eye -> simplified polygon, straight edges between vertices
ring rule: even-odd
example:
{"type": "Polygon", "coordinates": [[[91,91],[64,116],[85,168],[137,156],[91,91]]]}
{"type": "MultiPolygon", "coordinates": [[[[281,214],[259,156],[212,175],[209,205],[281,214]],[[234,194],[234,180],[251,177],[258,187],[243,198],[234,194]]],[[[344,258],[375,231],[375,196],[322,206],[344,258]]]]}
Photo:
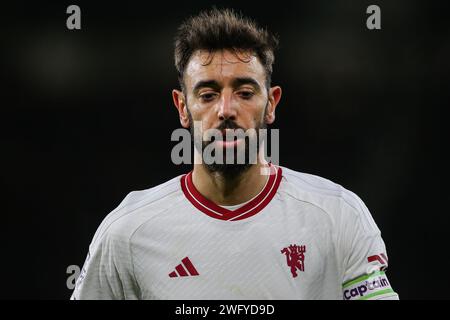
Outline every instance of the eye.
{"type": "Polygon", "coordinates": [[[200,100],[204,101],[202,102],[207,102],[211,101],[215,98],[217,94],[212,92],[208,92],[210,93],[205,93],[200,95],[200,100]]]}
{"type": "Polygon", "coordinates": [[[246,100],[247,100],[251,99],[254,95],[254,92],[246,90],[244,91],[239,91],[238,94],[240,97],[246,100]]]}

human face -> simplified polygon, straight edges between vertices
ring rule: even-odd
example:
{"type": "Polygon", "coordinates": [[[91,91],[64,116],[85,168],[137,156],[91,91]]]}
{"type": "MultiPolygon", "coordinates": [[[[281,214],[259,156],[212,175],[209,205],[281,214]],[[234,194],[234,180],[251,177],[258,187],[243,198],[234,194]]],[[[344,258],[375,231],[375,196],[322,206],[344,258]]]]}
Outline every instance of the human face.
{"type": "MultiPolygon", "coordinates": [[[[202,140],[208,140],[207,134],[209,129],[219,129],[225,138],[227,130],[240,129],[246,131],[250,129],[257,129],[273,122],[275,118],[275,108],[281,96],[281,87],[266,88],[266,75],[263,67],[257,57],[247,52],[236,53],[225,50],[211,53],[199,50],[192,55],[184,73],[184,82],[185,88],[184,93],[174,89],[173,94],[174,102],[179,112],[181,124],[186,128],[193,126],[192,121],[201,121],[203,135],[202,140]]],[[[214,141],[217,147],[230,148],[235,148],[240,144],[245,143],[244,139],[239,139],[235,141],[228,141],[224,140],[214,141]]]]}

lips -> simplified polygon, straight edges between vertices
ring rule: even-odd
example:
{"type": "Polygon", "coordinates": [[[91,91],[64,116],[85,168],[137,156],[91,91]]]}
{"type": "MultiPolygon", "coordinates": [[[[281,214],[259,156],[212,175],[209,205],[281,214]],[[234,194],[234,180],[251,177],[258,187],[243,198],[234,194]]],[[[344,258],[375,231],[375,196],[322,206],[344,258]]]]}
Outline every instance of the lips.
{"type": "Polygon", "coordinates": [[[208,138],[204,140],[208,140],[215,145],[220,148],[220,147],[227,148],[236,147],[242,143],[244,143],[245,134],[241,134],[245,131],[244,130],[240,128],[226,128],[222,129],[215,129],[220,131],[220,137],[219,139],[215,139],[215,135],[213,141],[211,141],[211,137],[214,137],[207,134],[208,138]]]}
{"type": "Polygon", "coordinates": [[[225,148],[227,148],[236,147],[240,141],[241,139],[233,141],[231,141],[221,140],[213,142],[216,143],[219,147],[221,146],[225,148]]]}

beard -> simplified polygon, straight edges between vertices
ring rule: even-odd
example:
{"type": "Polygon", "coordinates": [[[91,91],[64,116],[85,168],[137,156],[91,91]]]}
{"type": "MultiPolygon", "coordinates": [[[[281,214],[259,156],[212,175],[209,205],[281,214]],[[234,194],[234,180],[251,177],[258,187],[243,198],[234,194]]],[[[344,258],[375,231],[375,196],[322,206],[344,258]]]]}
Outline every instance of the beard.
{"type": "MultiPolygon", "coordinates": [[[[202,163],[209,172],[219,174],[226,179],[232,180],[238,177],[249,169],[255,162],[255,160],[258,156],[261,142],[260,139],[259,130],[267,128],[266,124],[263,119],[253,128],[257,134],[254,136],[245,135],[242,139],[245,146],[241,147],[234,146],[233,150],[228,150],[223,152],[223,161],[220,163],[215,162],[209,163],[205,160],[203,150],[215,141],[213,140],[204,141],[202,133],[195,132],[193,124],[194,124],[189,108],[187,108],[190,125],[191,136],[194,137],[194,145],[202,157],[202,163]],[[226,152],[233,152],[233,162],[226,161],[226,152]],[[250,139],[254,139],[256,144],[256,155],[254,149],[255,148],[250,148],[250,139]],[[239,154],[243,152],[244,154],[240,155],[244,161],[237,161],[239,154]]],[[[220,123],[220,124],[216,129],[222,132],[227,129],[247,131],[245,129],[239,126],[233,120],[227,119],[220,123]]],[[[267,109],[267,105],[266,103],[265,113],[267,109]]]]}

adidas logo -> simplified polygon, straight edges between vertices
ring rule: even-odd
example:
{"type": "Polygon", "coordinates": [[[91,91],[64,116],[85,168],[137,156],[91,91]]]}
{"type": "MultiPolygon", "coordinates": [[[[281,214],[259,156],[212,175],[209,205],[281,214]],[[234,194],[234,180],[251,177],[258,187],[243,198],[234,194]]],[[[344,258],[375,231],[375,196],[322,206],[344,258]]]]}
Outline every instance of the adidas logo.
{"type": "Polygon", "coordinates": [[[186,258],[182,259],[182,263],[176,266],[175,271],[169,273],[169,277],[172,277],[170,278],[181,276],[181,277],[192,276],[198,276],[199,274],[198,272],[188,257],[184,257],[186,258]]]}

